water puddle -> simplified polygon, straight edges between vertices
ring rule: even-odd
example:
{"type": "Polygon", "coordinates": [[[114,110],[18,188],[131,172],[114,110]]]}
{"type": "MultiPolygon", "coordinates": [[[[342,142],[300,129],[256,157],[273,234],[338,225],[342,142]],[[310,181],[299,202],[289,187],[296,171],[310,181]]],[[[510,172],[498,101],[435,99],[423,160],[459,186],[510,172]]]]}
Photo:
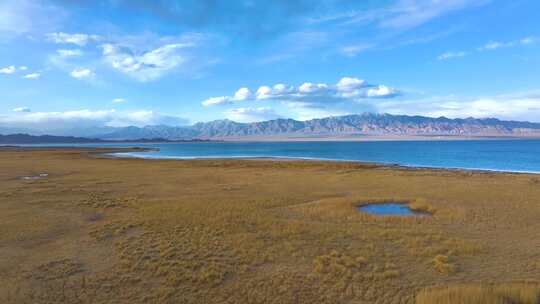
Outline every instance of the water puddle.
{"type": "Polygon", "coordinates": [[[26,176],[20,177],[20,179],[25,180],[36,180],[45,178],[49,176],[49,174],[47,173],[40,173],[40,174],[33,176],[26,176]]]}
{"type": "Polygon", "coordinates": [[[416,211],[410,208],[406,203],[394,202],[387,202],[389,203],[384,203],[368,204],[357,207],[359,211],[367,213],[374,215],[383,216],[426,216],[431,214],[421,211],[416,211]]]}

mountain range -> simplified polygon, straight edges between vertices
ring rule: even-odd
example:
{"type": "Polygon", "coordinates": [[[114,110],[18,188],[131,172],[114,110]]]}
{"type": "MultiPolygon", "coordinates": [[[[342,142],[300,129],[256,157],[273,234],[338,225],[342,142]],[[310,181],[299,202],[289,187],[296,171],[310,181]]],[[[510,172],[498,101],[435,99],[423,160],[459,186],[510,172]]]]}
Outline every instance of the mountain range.
{"type": "MultiPolygon", "coordinates": [[[[274,139],[278,140],[310,138],[351,138],[364,136],[393,137],[441,136],[468,137],[540,137],[540,123],[517,121],[508,121],[491,118],[476,119],[478,118],[452,119],[443,117],[435,118],[428,117],[384,114],[365,113],[353,115],[338,116],[302,121],[290,119],[280,119],[249,123],[241,123],[228,120],[219,120],[208,122],[202,122],[189,126],[177,126],[159,125],[140,127],[133,126],[117,128],[108,127],[96,130],[64,134],[77,137],[26,137],[23,133],[0,138],[0,143],[62,142],[66,143],[79,142],[77,143],[104,141],[158,141],[211,140],[274,139]]],[[[38,135],[43,133],[17,132],[38,135]]],[[[0,133],[7,134],[6,130],[0,129],[0,133]]]]}
{"type": "Polygon", "coordinates": [[[140,138],[163,138],[171,140],[188,139],[221,139],[274,137],[287,138],[316,137],[376,136],[483,136],[540,137],[540,123],[513,121],[506,121],[493,118],[478,119],[474,118],[458,119],[451,119],[443,117],[435,118],[415,116],[365,113],[354,115],[338,116],[302,121],[290,119],[279,119],[260,122],[246,123],[240,123],[229,120],[219,120],[208,122],[197,123],[191,126],[183,127],[163,126],[129,127],[119,128],[109,133],[97,136],[102,139],[122,140],[140,138]]]}
{"type": "Polygon", "coordinates": [[[96,138],[65,136],[43,135],[33,135],[17,133],[16,134],[2,135],[0,133],[0,145],[21,144],[36,144],[40,143],[55,144],[82,144],[105,143],[116,143],[120,142],[125,143],[125,142],[142,143],[165,142],[204,141],[199,139],[187,140],[177,140],[175,141],[162,138],[140,138],[121,140],[107,140],[96,138]]]}

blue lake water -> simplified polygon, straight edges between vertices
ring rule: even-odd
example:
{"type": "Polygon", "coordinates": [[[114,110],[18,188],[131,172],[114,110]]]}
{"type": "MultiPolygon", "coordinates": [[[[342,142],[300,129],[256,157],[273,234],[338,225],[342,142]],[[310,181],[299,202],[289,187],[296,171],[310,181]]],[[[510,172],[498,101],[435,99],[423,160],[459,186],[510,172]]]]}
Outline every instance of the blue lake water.
{"type": "Polygon", "coordinates": [[[364,205],[357,208],[363,212],[375,215],[386,216],[423,216],[427,214],[423,212],[417,212],[410,209],[407,205],[398,203],[385,203],[381,204],[372,204],[364,205]]]}
{"type": "MultiPolygon", "coordinates": [[[[262,157],[277,158],[309,159],[355,161],[411,166],[441,168],[455,168],[540,173],[540,140],[453,140],[451,141],[385,141],[363,142],[205,142],[183,143],[140,143],[66,145],[68,146],[89,147],[148,147],[159,148],[159,151],[124,153],[119,155],[129,157],[194,159],[199,158],[258,158],[262,157]]],[[[57,144],[45,146],[67,146],[57,144]]]]}

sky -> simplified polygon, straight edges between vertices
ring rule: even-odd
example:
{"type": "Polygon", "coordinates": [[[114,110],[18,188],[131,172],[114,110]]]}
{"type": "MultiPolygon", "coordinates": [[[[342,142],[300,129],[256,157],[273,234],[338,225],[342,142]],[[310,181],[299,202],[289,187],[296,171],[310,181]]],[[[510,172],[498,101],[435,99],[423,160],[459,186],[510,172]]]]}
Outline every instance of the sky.
{"type": "Polygon", "coordinates": [[[0,128],[50,130],[155,125],[189,125],[197,122],[221,119],[248,122],[281,118],[306,119],[368,112],[456,118],[483,117],[540,122],[540,1],[534,0],[268,0],[0,0],[0,128]]]}

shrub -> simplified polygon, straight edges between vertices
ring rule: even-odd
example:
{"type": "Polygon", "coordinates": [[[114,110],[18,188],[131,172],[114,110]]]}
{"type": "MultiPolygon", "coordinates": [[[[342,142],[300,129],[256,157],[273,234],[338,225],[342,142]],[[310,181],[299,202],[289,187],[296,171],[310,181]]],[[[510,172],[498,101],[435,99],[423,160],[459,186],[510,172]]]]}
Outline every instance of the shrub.
{"type": "Polygon", "coordinates": [[[436,212],[436,209],[424,199],[416,199],[408,205],[413,210],[417,211],[430,213],[432,214],[436,212]]]}
{"type": "Polygon", "coordinates": [[[382,277],[386,279],[389,279],[399,277],[400,274],[399,271],[395,270],[386,270],[382,273],[382,277]]]}
{"type": "Polygon", "coordinates": [[[435,269],[440,273],[449,274],[454,272],[455,271],[455,267],[450,263],[449,264],[449,260],[448,256],[442,255],[437,255],[432,261],[435,269]]]}

